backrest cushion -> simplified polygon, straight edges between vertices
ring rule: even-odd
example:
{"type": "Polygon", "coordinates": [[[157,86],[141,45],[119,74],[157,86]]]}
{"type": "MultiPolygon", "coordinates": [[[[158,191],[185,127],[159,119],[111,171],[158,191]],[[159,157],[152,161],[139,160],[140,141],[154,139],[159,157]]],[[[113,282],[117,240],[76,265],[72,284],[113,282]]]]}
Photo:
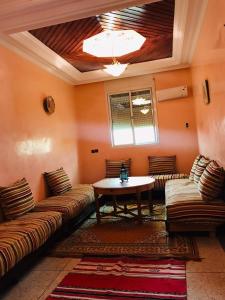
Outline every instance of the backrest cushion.
{"type": "Polygon", "coordinates": [[[32,192],[26,179],[24,178],[20,180],[7,187],[1,187],[0,190],[0,196],[1,206],[3,211],[4,217],[7,220],[15,219],[20,216],[21,216],[26,213],[33,209],[35,205],[33,198],[32,192]]]}
{"type": "Polygon", "coordinates": [[[209,159],[204,157],[203,155],[198,161],[195,169],[194,178],[194,182],[197,183],[198,183],[202,174],[209,163],[210,161],[209,159]]]}
{"type": "Polygon", "coordinates": [[[174,155],[172,156],[148,156],[149,166],[149,175],[158,174],[171,174],[176,173],[176,156],[174,155]]]}
{"type": "Polygon", "coordinates": [[[72,186],[70,180],[68,176],[62,167],[54,171],[49,172],[45,172],[44,175],[45,178],[48,186],[50,190],[51,195],[60,195],[72,189],[72,186]]]}
{"type": "Polygon", "coordinates": [[[206,200],[211,200],[220,198],[223,194],[225,176],[224,169],[218,165],[215,161],[211,161],[207,166],[200,178],[198,185],[199,191],[201,194],[203,199],[206,200]]]}
{"type": "Polygon", "coordinates": [[[121,166],[122,164],[123,163],[126,168],[128,172],[128,176],[131,176],[131,159],[126,159],[128,160],[105,160],[106,172],[105,178],[115,178],[119,177],[120,173],[121,166]]]}
{"type": "Polygon", "coordinates": [[[197,164],[200,159],[201,159],[202,155],[198,155],[195,159],[192,166],[190,173],[189,179],[193,181],[194,180],[194,176],[197,164]]]}

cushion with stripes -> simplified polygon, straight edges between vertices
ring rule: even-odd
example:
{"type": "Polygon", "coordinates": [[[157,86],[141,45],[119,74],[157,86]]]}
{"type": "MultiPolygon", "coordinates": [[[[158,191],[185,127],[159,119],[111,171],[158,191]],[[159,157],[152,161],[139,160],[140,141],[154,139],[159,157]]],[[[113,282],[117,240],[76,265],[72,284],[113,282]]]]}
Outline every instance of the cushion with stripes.
{"type": "Polygon", "coordinates": [[[64,169],[62,167],[54,171],[49,172],[45,172],[44,175],[45,178],[48,186],[52,195],[60,195],[72,189],[72,184],[71,186],[70,180],[64,169]]]}
{"type": "Polygon", "coordinates": [[[106,172],[105,178],[116,178],[120,176],[120,172],[121,166],[123,163],[128,172],[128,176],[131,176],[131,159],[126,159],[128,160],[105,160],[106,172]]]}
{"type": "Polygon", "coordinates": [[[211,161],[207,166],[200,178],[198,185],[199,190],[203,199],[206,200],[211,200],[220,198],[223,192],[225,176],[224,169],[218,165],[215,161],[211,161]]]}
{"type": "Polygon", "coordinates": [[[35,205],[33,198],[32,192],[26,179],[24,178],[20,180],[7,187],[1,187],[0,192],[1,204],[4,216],[5,219],[9,220],[18,218],[18,217],[23,215],[33,209],[35,205]]]}
{"type": "Polygon", "coordinates": [[[165,188],[165,185],[168,180],[181,179],[187,178],[189,177],[185,174],[181,174],[179,173],[177,174],[166,174],[152,175],[152,176],[155,180],[154,186],[154,190],[162,190],[162,192],[165,188]]]}
{"type": "Polygon", "coordinates": [[[194,180],[194,176],[197,164],[200,159],[201,159],[202,155],[198,155],[195,159],[192,166],[190,173],[189,179],[193,181],[194,180]]]}
{"type": "Polygon", "coordinates": [[[202,174],[209,163],[210,161],[209,159],[204,157],[203,155],[198,161],[195,169],[194,178],[194,182],[197,183],[198,183],[202,174]]]}
{"type": "Polygon", "coordinates": [[[149,166],[149,175],[156,174],[171,174],[176,173],[176,156],[174,155],[172,156],[148,156],[149,166]]]}

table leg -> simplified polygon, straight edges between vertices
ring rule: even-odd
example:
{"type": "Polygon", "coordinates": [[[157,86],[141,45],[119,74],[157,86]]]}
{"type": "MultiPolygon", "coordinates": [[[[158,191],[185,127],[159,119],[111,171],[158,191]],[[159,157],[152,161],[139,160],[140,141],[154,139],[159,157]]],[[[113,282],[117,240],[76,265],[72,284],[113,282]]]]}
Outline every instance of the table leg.
{"type": "Polygon", "coordinates": [[[142,219],[141,208],[141,192],[137,191],[136,195],[137,201],[138,215],[138,222],[141,223],[142,223],[142,219]]]}
{"type": "Polygon", "coordinates": [[[117,210],[116,199],[116,195],[113,195],[112,197],[113,199],[113,203],[114,213],[115,217],[117,214],[117,210]]]}
{"type": "Polygon", "coordinates": [[[95,194],[95,198],[96,208],[96,213],[97,223],[100,224],[101,222],[100,209],[99,196],[96,192],[95,194]]]}
{"type": "Polygon", "coordinates": [[[127,214],[128,213],[127,204],[124,204],[124,213],[127,214]]]}
{"type": "Polygon", "coordinates": [[[153,213],[153,207],[152,194],[152,190],[148,190],[148,197],[149,211],[149,212],[150,217],[153,213]]]}

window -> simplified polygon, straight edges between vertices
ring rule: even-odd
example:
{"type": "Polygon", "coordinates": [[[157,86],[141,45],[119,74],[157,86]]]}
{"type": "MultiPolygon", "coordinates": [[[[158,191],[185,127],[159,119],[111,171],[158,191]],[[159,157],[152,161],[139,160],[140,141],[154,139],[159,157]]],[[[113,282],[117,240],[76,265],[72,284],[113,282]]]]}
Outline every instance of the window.
{"type": "Polygon", "coordinates": [[[157,142],[157,130],[155,121],[154,104],[152,92],[152,89],[145,89],[147,90],[142,90],[125,92],[114,94],[109,95],[109,100],[111,112],[111,119],[112,137],[113,145],[135,145],[155,143],[157,142]]]}

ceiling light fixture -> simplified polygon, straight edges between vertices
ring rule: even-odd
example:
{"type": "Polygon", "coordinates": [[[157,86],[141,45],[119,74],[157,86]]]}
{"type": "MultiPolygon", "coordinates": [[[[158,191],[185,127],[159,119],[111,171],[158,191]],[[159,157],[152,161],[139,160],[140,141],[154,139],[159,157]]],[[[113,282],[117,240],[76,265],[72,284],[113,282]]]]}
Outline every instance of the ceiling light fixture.
{"type": "Polygon", "coordinates": [[[114,31],[108,30],[102,32],[83,41],[83,51],[94,56],[99,57],[112,57],[113,61],[111,65],[104,65],[105,68],[104,71],[109,74],[115,76],[120,76],[126,69],[128,64],[122,64],[114,58],[119,57],[135,51],[139,50],[145,41],[147,39],[141,35],[133,30],[122,30],[114,31]]]}
{"type": "Polygon", "coordinates": [[[144,115],[148,113],[150,109],[148,108],[144,108],[140,110],[143,115],[144,113],[144,115]]]}
{"type": "Polygon", "coordinates": [[[133,100],[132,101],[133,105],[137,106],[149,104],[151,103],[151,101],[143,98],[137,98],[133,100]]]}
{"type": "Polygon", "coordinates": [[[113,63],[109,65],[104,65],[105,68],[104,71],[109,74],[115,77],[119,76],[124,72],[127,67],[128,64],[123,64],[119,63],[114,57],[113,62],[113,63]]]}
{"type": "Polygon", "coordinates": [[[87,39],[83,41],[83,51],[94,56],[99,57],[119,57],[132,52],[139,50],[145,41],[147,39],[141,35],[133,30],[122,30],[114,31],[108,30],[102,32],[87,39]]]}

